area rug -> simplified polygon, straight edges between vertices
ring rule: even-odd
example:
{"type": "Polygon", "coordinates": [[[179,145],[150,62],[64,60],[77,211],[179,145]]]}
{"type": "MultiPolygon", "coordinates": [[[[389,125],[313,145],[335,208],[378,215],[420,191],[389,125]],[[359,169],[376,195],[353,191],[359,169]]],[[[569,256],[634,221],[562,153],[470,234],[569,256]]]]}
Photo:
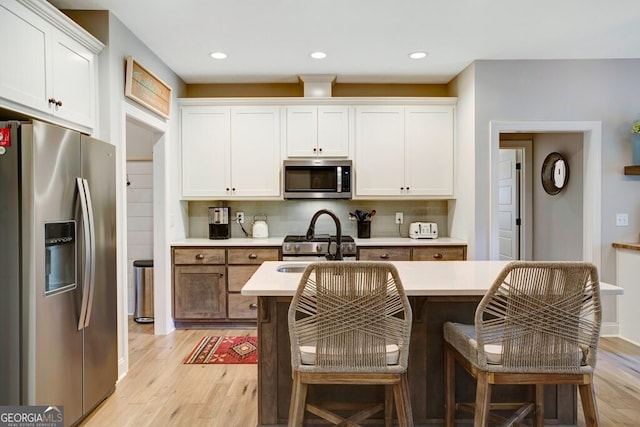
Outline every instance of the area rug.
{"type": "Polygon", "coordinates": [[[257,336],[204,336],[183,362],[185,364],[253,364],[257,363],[257,336]]]}

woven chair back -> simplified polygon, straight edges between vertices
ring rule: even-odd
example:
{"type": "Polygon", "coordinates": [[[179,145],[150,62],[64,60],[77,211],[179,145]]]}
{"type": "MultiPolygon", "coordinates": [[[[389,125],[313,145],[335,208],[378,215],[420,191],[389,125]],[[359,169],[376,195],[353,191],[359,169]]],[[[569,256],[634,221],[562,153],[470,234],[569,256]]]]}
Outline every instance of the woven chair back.
{"type": "Polygon", "coordinates": [[[502,350],[502,367],[512,372],[539,372],[543,373],[576,372],[582,367],[588,366],[595,367],[597,346],[600,332],[601,310],[598,275],[595,266],[586,262],[529,262],[519,261],[508,264],[495,281],[477,308],[475,321],[481,365],[486,363],[485,345],[500,345],[502,350]]]}
{"type": "Polygon", "coordinates": [[[306,370],[314,372],[366,372],[397,372],[406,370],[412,317],[411,309],[396,269],[392,264],[381,262],[320,262],[310,264],[304,272],[289,310],[289,327],[292,355],[292,365],[294,369],[303,369],[300,352],[301,346],[309,346],[315,349],[315,363],[311,367],[306,364],[306,370]],[[399,355],[397,364],[388,365],[388,344],[395,348],[399,355]]]}

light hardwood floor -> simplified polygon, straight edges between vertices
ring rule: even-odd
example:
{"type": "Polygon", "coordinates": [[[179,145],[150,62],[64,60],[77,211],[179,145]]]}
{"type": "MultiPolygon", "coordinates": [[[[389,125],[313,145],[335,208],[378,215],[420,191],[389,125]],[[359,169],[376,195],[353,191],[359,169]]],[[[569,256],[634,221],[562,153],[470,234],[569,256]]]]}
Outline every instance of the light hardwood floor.
{"type": "MultiPolygon", "coordinates": [[[[129,372],[117,385],[115,392],[81,424],[88,427],[118,426],[253,427],[257,424],[257,365],[183,365],[182,361],[204,335],[256,335],[255,329],[207,330],[202,329],[178,330],[166,336],[153,336],[153,325],[139,325],[131,320],[129,331],[129,372]]],[[[618,338],[602,338],[600,344],[598,362],[594,381],[601,426],[640,426],[640,348],[618,338]]],[[[578,426],[586,426],[580,414],[578,426]]]]}

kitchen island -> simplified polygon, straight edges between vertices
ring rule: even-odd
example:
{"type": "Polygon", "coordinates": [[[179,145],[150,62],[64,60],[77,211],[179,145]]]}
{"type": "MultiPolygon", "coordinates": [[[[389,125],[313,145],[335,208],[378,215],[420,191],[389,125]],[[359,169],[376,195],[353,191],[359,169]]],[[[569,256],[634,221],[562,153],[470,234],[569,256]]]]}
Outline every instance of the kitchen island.
{"type": "MultiPolygon", "coordinates": [[[[472,323],[477,304],[507,261],[432,261],[414,262],[394,262],[412,306],[413,318],[409,365],[409,380],[415,426],[442,424],[444,413],[443,339],[442,328],[445,321],[472,323]]],[[[264,262],[242,289],[242,295],[258,297],[258,330],[259,350],[258,373],[258,426],[285,426],[287,422],[291,388],[290,348],[287,321],[288,307],[297,287],[305,262],[264,262]],[[278,272],[284,265],[289,272],[278,272]]],[[[549,424],[571,425],[576,423],[577,404],[575,387],[564,385],[545,387],[545,416],[549,424]]],[[[383,389],[370,386],[344,387],[317,387],[309,389],[309,399],[325,399],[329,395],[333,401],[383,400],[383,389]]],[[[529,388],[515,386],[494,387],[493,401],[503,401],[528,398],[529,388]]],[[[458,399],[474,402],[475,384],[471,378],[462,374],[455,376],[458,399]]],[[[621,294],[623,289],[601,282],[601,294],[621,294]]]]}

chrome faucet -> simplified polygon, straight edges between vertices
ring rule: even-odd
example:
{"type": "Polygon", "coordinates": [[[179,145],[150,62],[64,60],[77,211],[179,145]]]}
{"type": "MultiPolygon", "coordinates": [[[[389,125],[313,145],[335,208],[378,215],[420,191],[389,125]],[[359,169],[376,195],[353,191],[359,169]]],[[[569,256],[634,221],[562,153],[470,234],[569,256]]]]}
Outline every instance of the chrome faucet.
{"type": "Polygon", "coordinates": [[[330,216],[333,220],[335,224],[336,228],[336,250],[334,255],[331,254],[328,248],[328,252],[326,256],[327,260],[334,260],[339,261],[343,259],[342,252],[342,247],[341,224],[339,219],[335,213],[330,210],[326,209],[321,209],[314,214],[311,220],[310,224],[306,233],[306,239],[310,240],[314,238],[315,224],[319,216],[326,214],[330,216]]]}

